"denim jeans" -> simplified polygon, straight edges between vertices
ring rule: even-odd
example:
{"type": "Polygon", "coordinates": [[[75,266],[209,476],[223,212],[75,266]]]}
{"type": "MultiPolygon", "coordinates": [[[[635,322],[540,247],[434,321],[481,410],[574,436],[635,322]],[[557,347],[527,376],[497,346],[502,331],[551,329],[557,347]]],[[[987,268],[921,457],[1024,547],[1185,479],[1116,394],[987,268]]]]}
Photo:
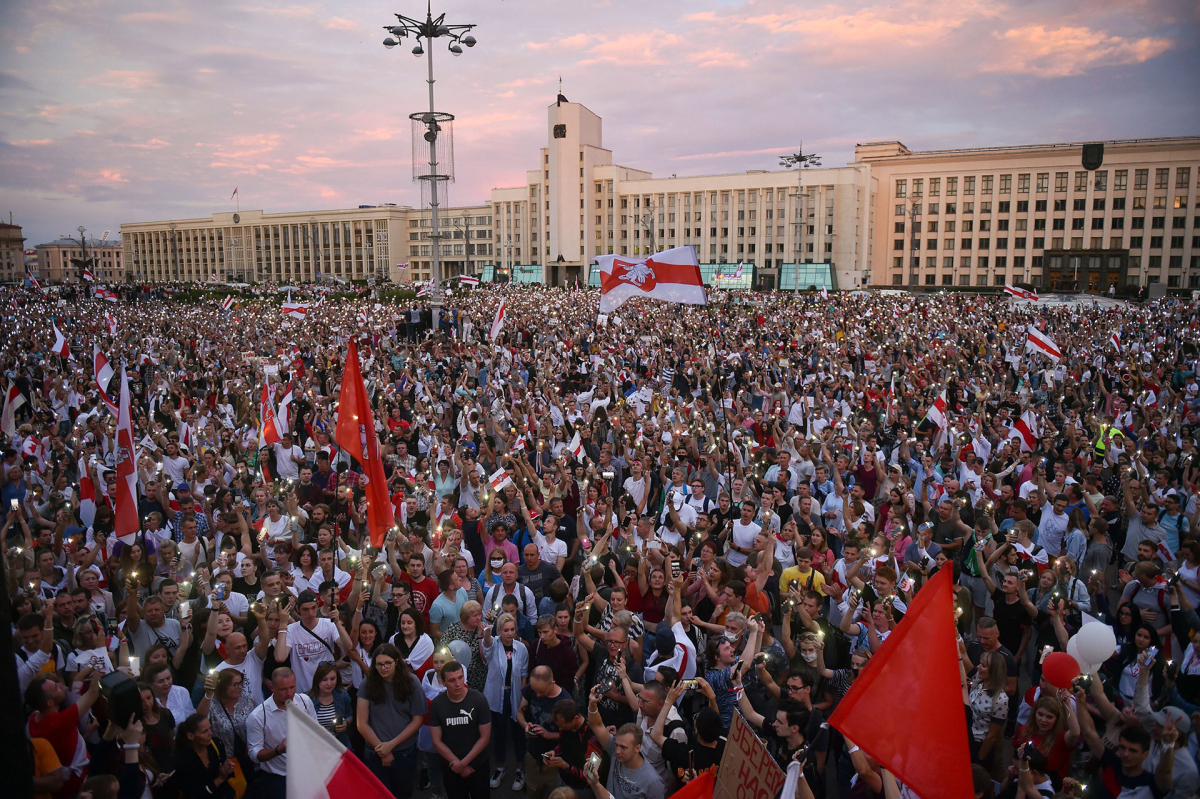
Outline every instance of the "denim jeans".
{"type": "Polygon", "coordinates": [[[418,750],[414,743],[405,751],[393,750],[393,762],[388,766],[384,766],[380,757],[370,748],[365,749],[363,761],[367,767],[394,796],[400,799],[409,799],[412,795],[415,787],[418,750]]]}

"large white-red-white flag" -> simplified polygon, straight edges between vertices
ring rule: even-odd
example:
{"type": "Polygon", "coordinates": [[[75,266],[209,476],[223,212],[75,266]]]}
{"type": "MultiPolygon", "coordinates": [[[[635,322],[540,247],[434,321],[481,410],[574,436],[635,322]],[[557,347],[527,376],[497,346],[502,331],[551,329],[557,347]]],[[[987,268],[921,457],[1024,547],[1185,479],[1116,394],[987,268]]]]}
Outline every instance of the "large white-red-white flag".
{"type": "Polygon", "coordinates": [[[468,285],[473,286],[479,285],[480,281],[478,277],[463,275],[465,276],[460,276],[460,283],[464,285],[468,285]]]}
{"type": "Polygon", "coordinates": [[[1032,410],[1027,410],[1014,423],[1009,429],[1009,439],[1019,439],[1021,451],[1032,451],[1037,444],[1038,428],[1035,415],[1032,410]]]}
{"type": "Polygon", "coordinates": [[[133,434],[131,411],[131,402],[128,376],[123,368],[121,379],[120,401],[116,434],[116,492],[114,504],[114,533],[118,539],[127,545],[132,545],[135,541],[140,528],[137,500],[137,481],[135,440],[133,434]]]}
{"type": "Polygon", "coordinates": [[[55,340],[52,346],[51,351],[61,357],[66,358],[70,356],[70,351],[68,343],[65,337],[57,327],[56,323],[52,321],[52,328],[55,335],[55,340]]]}
{"type": "Polygon", "coordinates": [[[119,301],[118,295],[113,291],[102,286],[95,289],[95,298],[100,299],[115,303],[119,301]]]}
{"type": "Polygon", "coordinates": [[[567,446],[567,448],[574,458],[578,460],[582,460],[584,450],[580,433],[577,431],[567,446]]]}
{"type": "Polygon", "coordinates": [[[1121,351],[1121,344],[1119,331],[1114,331],[1110,337],[1110,342],[1117,351],[1121,351]]]}
{"type": "Polygon", "coordinates": [[[260,447],[273,444],[282,440],[282,436],[278,425],[275,408],[273,407],[269,379],[264,382],[260,402],[260,447]]]}
{"type": "Polygon", "coordinates": [[[288,296],[282,307],[282,315],[302,320],[306,318],[308,307],[306,303],[292,302],[291,297],[289,292],[288,296]]]}
{"type": "Polygon", "coordinates": [[[489,331],[489,341],[495,342],[500,334],[506,315],[506,301],[502,299],[498,308],[493,322],[489,331]]]}
{"type": "Polygon", "coordinates": [[[82,277],[84,281],[90,282],[94,282],[95,280],[94,276],[89,267],[84,267],[82,271],[82,277]]]}
{"type": "Polygon", "coordinates": [[[392,794],[371,772],[365,764],[295,703],[288,703],[287,708],[287,741],[291,756],[287,765],[286,794],[289,799],[341,799],[348,796],[357,799],[391,799],[392,794]]]}
{"type": "Polygon", "coordinates": [[[1036,291],[1032,291],[1009,285],[1005,285],[1004,292],[1020,299],[1034,301],[1038,301],[1039,297],[1036,291]]]}
{"type": "Polygon", "coordinates": [[[645,259],[614,255],[597,255],[593,260],[598,263],[601,288],[599,313],[605,314],[613,312],[629,299],[644,297],[671,303],[706,305],[707,297],[695,250],[692,246],[670,248],[645,259]]]}
{"type": "Polygon", "coordinates": [[[945,388],[929,408],[926,417],[943,429],[948,427],[948,420],[946,415],[946,411],[948,402],[947,392],[945,388]]]}
{"type": "Polygon", "coordinates": [[[106,325],[110,336],[117,336],[117,323],[115,317],[111,314],[106,314],[106,325]]]}
{"type": "Polygon", "coordinates": [[[99,395],[106,409],[116,418],[119,414],[119,406],[113,401],[108,393],[114,371],[107,358],[100,350],[98,346],[93,344],[94,378],[97,384],[99,395]]]}
{"type": "Polygon", "coordinates": [[[95,486],[88,463],[86,458],[81,457],[78,461],[78,476],[79,512],[80,519],[85,526],[92,528],[97,507],[95,486]]]}
{"type": "Polygon", "coordinates": [[[1039,330],[1033,325],[1029,325],[1027,329],[1028,335],[1026,346],[1026,352],[1031,351],[1042,354],[1057,362],[1061,360],[1063,356],[1062,352],[1051,338],[1039,330]]]}

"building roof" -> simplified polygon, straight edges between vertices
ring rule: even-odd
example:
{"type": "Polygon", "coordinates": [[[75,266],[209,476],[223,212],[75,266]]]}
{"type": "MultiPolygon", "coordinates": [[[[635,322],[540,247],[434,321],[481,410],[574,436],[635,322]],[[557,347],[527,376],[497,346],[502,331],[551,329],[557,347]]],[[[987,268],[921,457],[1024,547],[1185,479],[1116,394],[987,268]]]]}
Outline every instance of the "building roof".
{"type": "MultiPolygon", "coordinates": [[[[56,247],[79,248],[80,244],[79,240],[67,238],[61,238],[50,242],[36,245],[37,248],[48,247],[56,247]]],[[[98,249],[115,248],[120,248],[122,243],[118,240],[110,241],[102,241],[99,239],[93,238],[87,240],[87,245],[89,249],[94,248],[98,249]]]]}
{"type": "Polygon", "coordinates": [[[983,155],[1076,149],[1088,144],[1099,143],[1116,147],[1180,145],[1200,145],[1200,136],[1180,136],[1174,137],[1119,139],[1085,142],[1072,142],[1037,144],[931,150],[910,150],[902,143],[895,140],[881,141],[872,141],[856,144],[856,148],[899,147],[903,152],[877,156],[869,154],[865,156],[866,160],[900,159],[950,155],[954,156],[983,155]]]}

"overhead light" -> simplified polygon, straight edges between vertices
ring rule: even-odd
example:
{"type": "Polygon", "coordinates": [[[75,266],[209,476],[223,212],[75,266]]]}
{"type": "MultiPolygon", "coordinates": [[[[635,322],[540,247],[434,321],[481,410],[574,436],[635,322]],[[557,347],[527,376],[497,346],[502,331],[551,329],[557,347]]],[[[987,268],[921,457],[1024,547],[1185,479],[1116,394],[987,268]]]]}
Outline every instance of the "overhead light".
{"type": "Polygon", "coordinates": [[[403,38],[407,32],[405,28],[401,26],[394,26],[389,29],[391,33],[399,38],[403,38]]]}
{"type": "Polygon", "coordinates": [[[456,56],[460,56],[464,53],[462,47],[455,43],[456,44],[451,44],[448,48],[452,55],[456,56]]]}
{"type": "Polygon", "coordinates": [[[397,44],[396,40],[390,37],[388,37],[383,40],[383,44],[386,48],[390,49],[394,48],[397,44]]]}
{"type": "Polygon", "coordinates": [[[450,34],[450,30],[447,26],[443,24],[438,26],[435,32],[435,36],[445,36],[450,34]]]}
{"type": "Polygon", "coordinates": [[[468,47],[474,47],[476,43],[476,39],[471,35],[467,35],[460,41],[468,47]]]}
{"type": "Polygon", "coordinates": [[[424,51],[421,45],[417,44],[412,50],[412,54],[417,57],[424,55],[424,51]]]}

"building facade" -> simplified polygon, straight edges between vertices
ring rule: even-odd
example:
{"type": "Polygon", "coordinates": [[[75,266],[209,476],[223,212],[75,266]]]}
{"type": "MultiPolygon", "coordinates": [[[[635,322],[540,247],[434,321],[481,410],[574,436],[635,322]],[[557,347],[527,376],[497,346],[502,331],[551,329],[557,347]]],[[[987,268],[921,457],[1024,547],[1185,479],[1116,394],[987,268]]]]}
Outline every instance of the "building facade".
{"type": "Polygon", "coordinates": [[[21,226],[7,223],[0,223],[0,282],[9,283],[20,282],[25,279],[24,241],[21,226]]]}
{"type": "Polygon", "coordinates": [[[722,264],[749,266],[755,288],[795,287],[780,278],[803,271],[797,264],[834,264],[844,283],[862,284],[859,275],[869,275],[875,190],[869,166],[855,164],[840,168],[804,170],[802,186],[795,172],[762,170],[712,176],[654,178],[650,172],[614,164],[611,151],[602,146],[602,119],[581,104],[568,102],[562,95],[548,108],[547,145],[539,150],[539,168],[528,172],[525,186],[492,190],[497,272],[517,280],[562,285],[588,280],[590,259],[599,254],[642,256],[677,246],[694,246],[707,275],[716,273],[722,264]]]}
{"type": "MultiPolygon", "coordinates": [[[[127,280],[151,282],[186,281],[258,282],[290,283],[379,279],[397,281],[428,279],[431,271],[430,252],[430,211],[388,204],[351,209],[277,213],[255,210],[217,213],[205,218],[121,224],[127,280]]],[[[490,206],[441,209],[439,216],[444,275],[460,274],[470,268],[477,274],[490,257],[490,206]]]]}
{"type": "Polygon", "coordinates": [[[108,283],[124,282],[126,278],[125,265],[121,243],[114,241],[104,241],[94,238],[86,239],[86,252],[80,241],[68,238],[64,238],[36,246],[38,263],[37,278],[46,284],[83,282],[82,271],[77,262],[87,261],[97,282],[108,283]]]}
{"type": "Polygon", "coordinates": [[[855,162],[868,165],[878,184],[873,271],[873,282],[883,287],[994,286],[1023,282],[1048,290],[1107,291],[1109,287],[1134,287],[1163,282],[1169,288],[1200,288],[1200,209],[1196,208],[1200,180],[1200,137],[1104,141],[1102,165],[1090,171],[1082,166],[1082,143],[913,152],[896,140],[857,145],[855,162]]]}

